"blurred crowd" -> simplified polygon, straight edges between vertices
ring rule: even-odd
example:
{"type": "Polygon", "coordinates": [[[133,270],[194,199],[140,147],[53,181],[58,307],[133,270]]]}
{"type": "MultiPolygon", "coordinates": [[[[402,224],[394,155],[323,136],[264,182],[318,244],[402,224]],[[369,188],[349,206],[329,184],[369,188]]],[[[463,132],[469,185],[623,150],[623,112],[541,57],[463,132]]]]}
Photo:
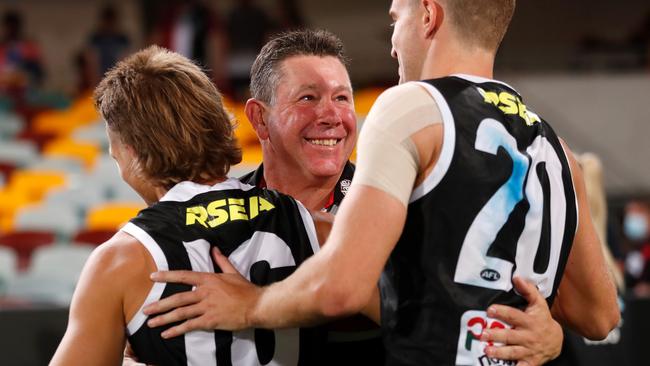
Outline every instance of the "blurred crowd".
{"type": "Polygon", "coordinates": [[[602,244],[606,261],[621,296],[626,295],[643,298],[650,298],[650,201],[633,198],[620,200],[610,207],[607,198],[603,182],[607,172],[603,170],[602,163],[597,155],[590,153],[585,153],[578,156],[578,160],[584,177],[588,200],[593,222],[602,244]]]}
{"type": "MultiPolygon", "coordinates": [[[[207,7],[203,1],[188,1],[160,1],[150,5],[152,12],[146,15],[145,28],[145,44],[157,44],[182,54],[194,60],[204,67],[222,92],[239,100],[247,97],[249,71],[255,56],[268,37],[272,34],[283,30],[306,26],[296,0],[277,0],[275,15],[271,15],[254,0],[233,1],[227,14],[218,14],[214,7],[207,7]]],[[[0,108],[15,111],[28,118],[46,108],[66,108],[70,99],[88,92],[99,82],[105,72],[120,59],[142,45],[135,45],[123,27],[119,9],[113,5],[106,5],[99,12],[94,30],[88,35],[83,47],[71,58],[77,74],[76,96],[53,92],[45,93],[42,87],[46,78],[44,60],[39,42],[25,33],[25,19],[19,11],[9,9],[1,16],[0,43],[0,108]]]]}

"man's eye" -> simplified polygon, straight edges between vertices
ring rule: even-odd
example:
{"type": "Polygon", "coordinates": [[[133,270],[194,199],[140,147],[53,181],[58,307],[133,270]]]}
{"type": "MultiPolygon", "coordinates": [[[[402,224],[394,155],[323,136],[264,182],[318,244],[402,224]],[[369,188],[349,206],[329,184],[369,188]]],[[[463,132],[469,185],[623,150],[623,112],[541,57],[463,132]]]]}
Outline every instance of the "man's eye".
{"type": "Polygon", "coordinates": [[[315,99],[316,98],[312,95],[305,95],[300,97],[300,100],[310,101],[315,99]]]}
{"type": "Polygon", "coordinates": [[[345,95],[339,95],[341,96],[337,96],[336,99],[338,101],[349,101],[349,97],[345,95]]]}

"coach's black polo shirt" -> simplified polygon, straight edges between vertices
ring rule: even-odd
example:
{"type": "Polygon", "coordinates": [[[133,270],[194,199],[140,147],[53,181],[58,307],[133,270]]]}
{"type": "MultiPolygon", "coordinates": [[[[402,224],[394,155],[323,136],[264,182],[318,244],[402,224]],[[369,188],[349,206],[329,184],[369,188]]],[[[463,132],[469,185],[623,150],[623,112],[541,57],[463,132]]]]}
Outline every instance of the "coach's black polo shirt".
{"type": "MultiPolygon", "coordinates": [[[[345,165],[342,173],[334,189],[331,194],[327,204],[323,208],[324,211],[335,214],[342,200],[346,194],[350,186],[355,169],[355,165],[348,161],[345,165]]],[[[261,188],[266,188],[266,183],[264,177],[264,167],[262,163],[256,170],[255,170],[239,178],[241,182],[261,188]]]]}

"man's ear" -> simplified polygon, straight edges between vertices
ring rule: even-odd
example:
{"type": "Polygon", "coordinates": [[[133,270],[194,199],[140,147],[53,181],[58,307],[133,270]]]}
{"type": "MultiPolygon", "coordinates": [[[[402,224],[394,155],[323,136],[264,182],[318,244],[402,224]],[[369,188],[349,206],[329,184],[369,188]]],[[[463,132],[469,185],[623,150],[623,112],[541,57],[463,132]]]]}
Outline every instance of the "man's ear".
{"type": "Polygon", "coordinates": [[[423,10],[422,19],[423,28],[425,33],[424,36],[428,38],[432,37],[438,30],[442,24],[444,17],[444,13],[443,9],[437,1],[433,0],[421,0],[421,5],[423,10]]]}
{"type": "Polygon", "coordinates": [[[264,103],[254,98],[251,98],[247,100],[245,107],[245,113],[253,128],[256,132],[260,140],[265,140],[269,138],[269,134],[267,126],[265,119],[265,111],[266,107],[264,103]]]}

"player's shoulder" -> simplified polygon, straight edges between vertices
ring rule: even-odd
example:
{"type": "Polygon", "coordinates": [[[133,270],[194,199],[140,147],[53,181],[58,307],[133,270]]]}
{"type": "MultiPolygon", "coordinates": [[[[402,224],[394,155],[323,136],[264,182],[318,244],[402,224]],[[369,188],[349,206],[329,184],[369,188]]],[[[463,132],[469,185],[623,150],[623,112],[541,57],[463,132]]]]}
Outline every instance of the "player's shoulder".
{"type": "Polygon", "coordinates": [[[420,120],[424,123],[428,123],[432,119],[437,120],[440,113],[438,104],[434,98],[426,88],[418,82],[408,82],[390,88],[386,90],[378,97],[365,120],[364,129],[366,125],[376,127],[380,130],[392,129],[396,122],[400,121],[400,125],[404,126],[405,120],[418,124],[420,120]]]}
{"type": "Polygon", "coordinates": [[[118,231],[114,236],[104,243],[95,248],[86,265],[96,268],[104,277],[116,279],[120,278],[129,277],[135,273],[146,267],[147,261],[149,255],[145,247],[134,237],[123,231],[118,231]]]}
{"type": "Polygon", "coordinates": [[[375,105],[402,103],[406,101],[430,103],[435,102],[427,90],[418,82],[406,82],[389,88],[380,94],[375,103],[375,105]]]}

